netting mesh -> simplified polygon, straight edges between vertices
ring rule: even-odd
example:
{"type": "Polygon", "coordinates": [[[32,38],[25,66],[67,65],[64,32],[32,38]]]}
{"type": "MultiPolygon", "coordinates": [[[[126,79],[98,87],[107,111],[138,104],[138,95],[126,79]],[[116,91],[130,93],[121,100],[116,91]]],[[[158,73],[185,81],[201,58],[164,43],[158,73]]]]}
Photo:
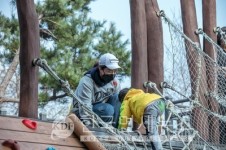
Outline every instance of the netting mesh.
{"type": "MultiPolygon", "coordinates": [[[[175,105],[174,109],[166,110],[165,122],[163,127],[164,131],[161,137],[164,149],[193,149],[197,150],[218,149],[225,149],[226,143],[226,119],[225,115],[226,107],[225,98],[226,84],[225,80],[226,72],[223,68],[226,56],[223,50],[207,36],[204,32],[200,32],[207,41],[212,44],[214,52],[214,58],[211,58],[203,52],[200,46],[192,41],[183,33],[181,28],[177,26],[169,20],[163,12],[159,13],[168,25],[171,38],[170,47],[165,46],[164,71],[165,83],[163,87],[164,91],[163,95],[172,97],[175,105]]],[[[48,66],[46,62],[40,59],[34,62],[41,67],[57,80],[61,85],[65,91],[69,95],[78,100],[78,102],[89,115],[94,117],[94,123],[99,128],[104,127],[109,135],[113,135],[117,140],[116,144],[107,142],[104,142],[105,138],[97,137],[107,149],[150,149],[149,139],[144,139],[142,135],[139,135],[140,139],[136,135],[134,141],[131,133],[126,132],[115,129],[104,122],[92,111],[87,108],[74,94],[67,83],[59,78],[48,66]]]]}
{"type": "MultiPolygon", "coordinates": [[[[225,78],[226,72],[223,68],[226,57],[223,50],[207,36],[204,32],[200,32],[207,41],[211,43],[214,51],[214,58],[211,58],[203,52],[200,46],[192,41],[182,32],[182,28],[177,26],[169,20],[163,12],[160,12],[160,15],[168,25],[171,37],[170,46],[165,45],[164,72],[165,83],[163,96],[172,96],[175,105],[174,109],[166,110],[165,121],[163,127],[164,131],[161,135],[162,142],[164,149],[193,149],[197,150],[210,149],[225,149],[226,143],[226,123],[225,110],[226,104],[224,99],[225,97],[226,85],[225,78]]],[[[106,132],[114,136],[118,139],[116,144],[104,142],[104,139],[97,137],[107,149],[150,149],[150,146],[147,141],[141,135],[140,141],[136,141],[139,139],[137,135],[135,141],[130,139],[129,137],[133,137],[130,133],[126,133],[113,128],[105,123],[96,115],[78,100],[78,102],[88,114],[95,117],[94,121],[97,127],[107,127],[106,132]]],[[[66,92],[74,98],[77,99],[76,97],[67,84],[63,81],[49,68],[47,64],[40,60],[41,61],[36,63],[43,68],[57,80],[61,83],[66,92]]]]}
{"type": "Polygon", "coordinates": [[[179,147],[182,149],[225,149],[226,143],[226,119],[225,115],[226,107],[226,71],[221,67],[226,66],[226,53],[203,32],[199,32],[202,37],[204,38],[211,44],[214,51],[214,58],[210,58],[202,49],[199,45],[193,42],[181,32],[182,28],[177,26],[162,13],[161,16],[168,25],[171,39],[170,44],[167,44],[164,48],[165,53],[164,64],[164,78],[168,86],[165,85],[164,94],[172,97],[176,106],[172,113],[167,114],[170,119],[166,121],[164,129],[165,129],[163,144],[172,149],[175,147],[179,147]]]}

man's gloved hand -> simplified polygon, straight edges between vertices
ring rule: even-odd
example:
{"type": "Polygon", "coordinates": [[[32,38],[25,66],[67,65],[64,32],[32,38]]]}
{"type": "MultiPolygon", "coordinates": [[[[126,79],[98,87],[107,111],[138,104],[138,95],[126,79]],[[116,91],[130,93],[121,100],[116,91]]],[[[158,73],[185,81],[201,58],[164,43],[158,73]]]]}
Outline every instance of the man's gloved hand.
{"type": "Polygon", "coordinates": [[[173,110],[174,108],[174,104],[169,100],[167,100],[166,103],[166,108],[170,110],[173,110]]]}

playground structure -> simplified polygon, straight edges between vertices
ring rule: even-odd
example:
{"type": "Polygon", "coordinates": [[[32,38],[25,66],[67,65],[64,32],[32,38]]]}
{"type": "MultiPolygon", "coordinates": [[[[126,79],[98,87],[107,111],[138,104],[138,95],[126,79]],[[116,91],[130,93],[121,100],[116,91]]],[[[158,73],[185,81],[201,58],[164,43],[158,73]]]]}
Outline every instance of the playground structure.
{"type": "MultiPolygon", "coordinates": [[[[221,130],[207,139],[204,135],[209,135],[208,131],[208,124],[204,124],[200,125],[197,121],[196,128],[193,128],[193,125],[191,121],[192,111],[194,109],[197,107],[202,111],[202,114],[198,113],[200,115],[207,113],[206,115],[213,116],[223,120],[224,117],[217,113],[212,111],[204,106],[198,99],[194,100],[188,96],[185,95],[191,95],[191,91],[184,91],[185,87],[190,85],[189,80],[184,82],[182,86],[186,86],[179,89],[183,91],[178,91],[176,86],[169,85],[167,82],[174,84],[177,80],[181,80],[180,77],[181,77],[177,72],[180,67],[178,64],[179,67],[172,71],[178,75],[174,82],[170,82],[170,78],[168,79],[169,81],[162,83],[161,87],[165,89],[165,92],[168,92],[168,95],[172,95],[172,91],[176,92],[178,95],[177,99],[181,97],[186,98],[184,101],[174,101],[175,104],[183,102],[189,102],[190,104],[186,106],[175,106],[175,110],[169,110],[171,111],[166,118],[166,123],[163,127],[165,134],[161,135],[163,145],[165,149],[201,149],[205,148],[210,149],[224,149],[225,138],[221,138],[221,134],[224,132],[221,130]],[[172,119],[177,120],[175,121],[180,122],[180,126],[176,126],[175,130],[172,124],[172,119]],[[203,125],[206,125],[206,129],[198,131],[203,125]],[[189,118],[184,118],[187,116],[189,118]]],[[[70,89],[68,83],[59,78],[52,70],[48,65],[46,61],[41,59],[35,59],[33,62],[34,64],[39,66],[51,75],[62,87],[67,94],[78,100],[78,103],[82,104],[84,110],[86,110],[89,115],[94,116],[94,123],[97,128],[92,129],[100,132],[103,135],[101,136],[96,135],[99,139],[106,149],[113,149],[116,147],[122,149],[132,149],[137,148],[144,149],[148,149],[149,146],[146,142],[143,135],[134,135],[134,133],[127,133],[118,131],[105,123],[96,115],[90,110],[85,107],[83,103],[79,101],[70,89]],[[140,141],[138,140],[130,141],[135,137],[141,137],[140,141]],[[109,137],[115,137],[113,144],[111,139],[109,142],[109,137]],[[104,127],[105,130],[100,130],[101,126],[104,127]],[[103,140],[108,142],[103,144],[103,140]]],[[[200,48],[197,44],[193,42],[180,31],[164,13],[165,12],[161,11],[157,14],[160,16],[168,23],[170,27],[174,29],[174,33],[177,33],[183,36],[177,36],[183,38],[188,41],[192,46],[189,48],[194,48],[195,54],[199,56],[197,60],[193,60],[199,65],[196,65],[200,67],[196,70],[198,73],[197,81],[198,87],[194,90],[199,96],[199,92],[200,87],[206,80],[202,80],[200,72],[202,71],[202,66],[201,64],[202,60],[206,60],[207,66],[218,65],[212,59],[202,52],[200,48]]],[[[222,52],[222,49],[217,45],[200,29],[198,29],[196,34],[201,34],[210,42],[217,48],[214,50],[222,52]]],[[[153,88],[161,94],[156,87],[155,83],[149,82],[150,84],[149,88],[153,88]]],[[[187,63],[182,61],[175,58],[174,63],[179,63],[187,63]]],[[[219,75],[215,72],[208,72],[213,76],[219,75]]],[[[187,56],[179,54],[182,59],[187,56]]],[[[223,33],[219,28],[216,31],[217,32],[223,33]]],[[[184,71],[182,75],[187,76],[186,71],[184,71]]],[[[202,119],[202,116],[197,116],[199,120],[202,119]]],[[[225,127],[219,126],[220,130],[225,127]]],[[[181,53],[185,54],[184,52],[181,53]]]]}
{"type": "MultiPolygon", "coordinates": [[[[44,122],[36,120],[29,120],[37,123],[37,127],[34,129],[29,128],[22,123],[22,122],[24,118],[7,117],[1,116],[0,118],[1,122],[0,127],[1,132],[0,133],[0,139],[1,143],[0,148],[2,150],[12,150],[8,147],[6,147],[2,145],[3,142],[9,139],[16,141],[18,146],[19,146],[20,150],[25,150],[34,149],[38,150],[50,148],[54,148],[58,150],[67,150],[78,149],[83,150],[81,149],[86,149],[84,145],[80,141],[74,134],[66,138],[54,138],[56,139],[51,138],[51,135],[53,130],[52,126],[53,124],[49,122],[44,122]]],[[[13,149],[16,150],[18,149],[13,149]]]]}
{"type": "MultiPolygon", "coordinates": [[[[194,42],[188,35],[183,32],[181,27],[177,26],[173,21],[168,18],[164,11],[157,11],[155,15],[162,19],[168,25],[171,38],[171,47],[165,48],[165,57],[170,57],[165,59],[171,61],[164,61],[164,80],[161,85],[163,92],[163,96],[172,96],[175,106],[175,110],[169,110],[165,117],[165,121],[161,135],[162,142],[165,149],[220,149],[224,150],[226,142],[225,127],[226,129],[225,108],[225,92],[226,88],[224,80],[225,71],[217,61],[224,61],[225,51],[201,29],[196,29],[196,34],[203,37],[211,46],[214,52],[217,56],[213,58],[202,50],[202,46],[196,41],[194,42]]],[[[58,149],[70,149],[71,147],[83,149],[90,148],[86,146],[86,142],[81,143],[79,135],[77,135],[78,131],[67,138],[54,141],[50,137],[52,130],[52,122],[46,123],[37,121],[37,130],[31,130],[22,125],[22,118],[15,118],[1,117],[3,123],[0,128],[2,131],[1,136],[1,142],[8,139],[12,139],[17,140],[23,150],[30,149],[30,145],[38,149],[43,149],[52,146],[58,149]],[[23,138],[17,138],[23,135],[28,135],[23,138]],[[36,138],[41,140],[35,140],[36,138]]],[[[105,123],[90,110],[83,106],[87,113],[95,118],[95,128],[89,130],[94,131],[94,135],[101,143],[100,147],[108,149],[149,149],[149,145],[144,136],[138,133],[118,131],[105,123]]],[[[75,98],[67,82],[61,79],[48,67],[47,62],[41,59],[34,59],[33,63],[39,66],[49,73],[60,84],[67,94],[75,98]]],[[[150,88],[157,90],[160,89],[155,85],[159,86],[158,81],[150,80],[150,88]]],[[[213,29],[216,34],[221,34],[224,41],[225,33],[218,27],[213,29]]],[[[134,80],[133,86],[138,87],[143,85],[134,80]]],[[[83,104],[79,99],[78,103],[83,104]]],[[[98,147],[99,142],[96,143],[98,147]]]]}

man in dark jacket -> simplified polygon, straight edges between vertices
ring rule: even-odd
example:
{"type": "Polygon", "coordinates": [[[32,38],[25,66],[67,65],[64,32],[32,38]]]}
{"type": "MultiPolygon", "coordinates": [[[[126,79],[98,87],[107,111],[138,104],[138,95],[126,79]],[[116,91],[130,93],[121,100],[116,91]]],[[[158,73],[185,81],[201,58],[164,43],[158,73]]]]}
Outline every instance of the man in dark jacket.
{"type": "MultiPolygon", "coordinates": [[[[87,72],[81,79],[77,88],[75,92],[76,97],[82,101],[89,109],[94,111],[98,116],[100,116],[103,121],[108,122],[112,122],[113,127],[117,127],[120,107],[121,104],[118,99],[118,93],[120,89],[120,87],[119,83],[115,78],[118,69],[121,68],[118,64],[118,60],[113,54],[107,53],[100,57],[98,65],[87,72]]],[[[74,100],[73,111],[79,110],[79,115],[82,121],[83,120],[90,120],[90,116],[87,116],[81,106],[78,106],[76,100],[74,100]]]]}

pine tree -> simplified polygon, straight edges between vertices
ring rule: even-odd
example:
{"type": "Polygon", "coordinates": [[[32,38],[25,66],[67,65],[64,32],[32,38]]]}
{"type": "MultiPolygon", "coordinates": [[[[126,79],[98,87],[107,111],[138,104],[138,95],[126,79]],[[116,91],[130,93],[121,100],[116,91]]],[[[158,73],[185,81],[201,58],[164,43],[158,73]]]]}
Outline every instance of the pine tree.
{"type": "Polygon", "coordinates": [[[9,101],[18,102],[18,95],[17,90],[15,90],[17,83],[16,81],[13,85],[10,81],[12,78],[19,63],[19,29],[18,22],[14,15],[10,18],[5,17],[0,11],[0,25],[1,23],[0,30],[0,47],[1,45],[0,52],[0,59],[1,67],[5,68],[4,71],[1,71],[0,90],[0,98],[1,96],[3,101],[9,101]],[[6,92],[8,90],[6,90],[9,85],[11,87],[10,91],[6,92]],[[5,97],[5,95],[12,95],[10,96],[15,98],[13,98],[5,97]],[[12,94],[8,94],[11,93],[12,91],[12,94]]]}
{"type": "MultiPolygon", "coordinates": [[[[37,1],[36,7],[39,19],[41,48],[41,58],[46,59],[50,67],[63,79],[68,81],[72,89],[76,88],[80,79],[86,71],[92,67],[100,55],[107,52],[113,53],[119,58],[121,67],[124,68],[118,72],[123,75],[130,75],[130,52],[125,48],[128,44],[128,40],[122,42],[122,33],[118,31],[112,22],[109,27],[106,27],[107,21],[98,21],[93,19],[88,16],[90,12],[89,4],[93,1],[91,0],[46,0],[44,1],[37,1]]],[[[4,50],[4,56],[10,61],[14,57],[12,49],[17,49],[19,44],[18,27],[18,22],[15,17],[8,19],[1,14],[0,22],[5,19],[8,22],[0,28],[0,32],[16,38],[15,41],[8,40],[9,42],[5,41],[5,45],[1,43],[4,50]],[[10,26],[9,24],[14,24],[10,26]]],[[[59,97],[64,97],[57,82],[46,73],[40,69],[40,74],[39,81],[40,85],[39,100],[42,101],[54,100],[59,97]]]]}

